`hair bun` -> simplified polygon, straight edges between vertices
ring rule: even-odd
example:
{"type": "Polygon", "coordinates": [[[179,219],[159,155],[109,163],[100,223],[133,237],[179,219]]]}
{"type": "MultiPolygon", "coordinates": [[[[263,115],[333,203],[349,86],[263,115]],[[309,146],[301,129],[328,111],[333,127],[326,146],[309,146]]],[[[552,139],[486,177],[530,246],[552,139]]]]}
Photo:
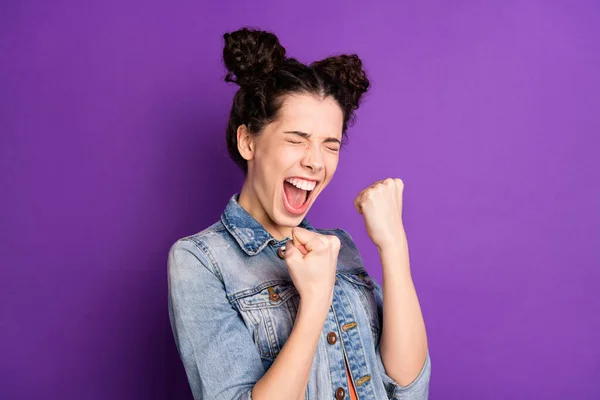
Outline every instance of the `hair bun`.
{"type": "Polygon", "coordinates": [[[346,101],[344,102],[349,106],[351,110],[358,108],[362,96],[368,89],[370,84],[360,58],[355,54],[348,55],[344,54],[327,58],[310,64],[328,83],[341,87],[346,101]]]}
{"type": "Polygon", "coordinates": [[[271,72],[284,62],[286,53],[285,49],[279,42],[277,36],[269,32],[247,28],[242,29],[229,33],[224,34],[225,44],[223,51],[223,60],[228,72],[225,78],[225,82],[234,82],[241,86],[245,85],[271,72]]]}

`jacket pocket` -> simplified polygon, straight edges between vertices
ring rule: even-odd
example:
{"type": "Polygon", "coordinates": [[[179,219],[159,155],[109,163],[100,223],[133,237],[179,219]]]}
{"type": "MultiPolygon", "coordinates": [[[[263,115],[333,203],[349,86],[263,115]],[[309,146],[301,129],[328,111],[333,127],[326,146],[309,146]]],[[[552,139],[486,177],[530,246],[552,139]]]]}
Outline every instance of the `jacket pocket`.
{"type": "Polygon", "coordinates": [[[299,295],[292,282],[284,281],[269,281],[258,286],[238,293],[234,296],[241,314],[247,325],[253,327],[253,338],[262,358],[273,359],[277,356],[291,333],[297,313],[299,302],[299,295]]]}
{"type": "Polygon", "coordinates": [[[358,296],[358,297],[369,322],[375,339],[377,338],[380,332],[381,324],[379,311],[375,295],[375,283],[365,270],[354,270],[356,271],[345,272],[338,275],[350,283],[351,287],[358,296]]]}

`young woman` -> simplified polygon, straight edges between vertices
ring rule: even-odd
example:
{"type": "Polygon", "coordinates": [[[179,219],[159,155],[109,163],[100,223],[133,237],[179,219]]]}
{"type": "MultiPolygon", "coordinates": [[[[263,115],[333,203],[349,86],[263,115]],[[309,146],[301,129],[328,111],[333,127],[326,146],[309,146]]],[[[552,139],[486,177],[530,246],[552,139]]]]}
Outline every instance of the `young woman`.
{"type": "Polygon", "coordinates": [[[170,249],[168,261],[169,293],[169,313],[176,343],[195,399],[355,399],[366,400],[397,399],[427,399],[431,367],[424,324],[410,271],[407,242],[402,220],[403,181],[389,178],[375,183],[361,192],[353,203],[363,216],[368,234],[379,250],[383,271],[383,288],[367,274],[357,248],[347,231],[340,229],[315,229],[304,216],[334,176],[339,160],[339,151],[349,124],[369,83],[359,58],[355,54],[332,57],[307,65],[287,56],[276,36],[269,32],[244,29],[225,35],[224,62],[229,71],[225,80],[240,85],[233,101],[226,137],[230,155],[246,176],[240,192],[232,195],[219,221],[198,233],[179,239],[170,249]]]}

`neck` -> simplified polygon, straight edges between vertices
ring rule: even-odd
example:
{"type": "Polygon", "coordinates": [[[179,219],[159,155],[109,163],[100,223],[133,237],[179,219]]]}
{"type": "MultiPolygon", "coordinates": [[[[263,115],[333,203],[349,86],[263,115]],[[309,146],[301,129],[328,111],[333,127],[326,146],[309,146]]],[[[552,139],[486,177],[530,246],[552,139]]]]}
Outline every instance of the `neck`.
{"type": "Polygon", "coordinates": [[[286,237],[291,236],[292,227],[284,226],[276,224],[269,216],[260,202],[254,191],[246,179],[240,192],[238,200],[238,204],[243,208],[258,222],[264,227],[266,231],[270,234],[277,240],[282,240],[286,237]]]}

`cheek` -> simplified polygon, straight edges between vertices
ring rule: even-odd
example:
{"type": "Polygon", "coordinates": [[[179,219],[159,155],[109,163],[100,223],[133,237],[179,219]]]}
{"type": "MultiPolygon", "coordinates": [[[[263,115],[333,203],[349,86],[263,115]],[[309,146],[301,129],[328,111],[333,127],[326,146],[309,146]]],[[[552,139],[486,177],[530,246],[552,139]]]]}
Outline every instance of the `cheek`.
{"type": "Polygon", "coordinates": [[[303,147],[298,146],[296,147],[289,147],[281,149],[279,154],[282,154],[279,158],[279,164],[281,167],[286,169],[294,165],[299,163],[305,157],[306,151],[303,147]]]}
{"type": "Polygon", "coordinates": [[[339,153],[335,153],[337,154],[331,154],[328,158],[326,162],[328,167],[329,168],[333,171],[335,171],[337,168],[339,161],[339,153]]]}
{"type": "Polygon", "coordinates": [[[261,165],[265,173],[269,175],[272,173],[274,168],[281,167],[282,164],[284,164],[283,160],[286,158],[286,154],[285,150],[276,144],[268,146],[264,146],[260,148],[260,151],[257,149],[256,155],[257,159],[261,165]]]}
{"type": "Polygon", "coordinates": [[[331,180],[334,174],[337,169],[339,158],[338,156],[331,156],[326,162],[325,168],[326,166],[327,181],[331,180]]]}

